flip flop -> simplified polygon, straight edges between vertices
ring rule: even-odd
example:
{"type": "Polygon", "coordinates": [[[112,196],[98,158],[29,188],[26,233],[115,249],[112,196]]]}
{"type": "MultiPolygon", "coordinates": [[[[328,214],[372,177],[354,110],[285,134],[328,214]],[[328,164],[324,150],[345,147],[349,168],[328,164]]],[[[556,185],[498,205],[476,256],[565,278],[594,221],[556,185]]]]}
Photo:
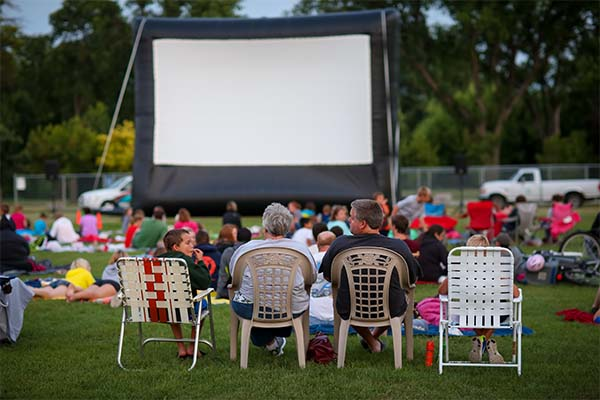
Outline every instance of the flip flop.
{"type": "Polygon", "coordinates": [[[183,360],[187,358],[189,356],[186,354],[179,354],[178,352],[177,357],[178,359],[183,360]]]}

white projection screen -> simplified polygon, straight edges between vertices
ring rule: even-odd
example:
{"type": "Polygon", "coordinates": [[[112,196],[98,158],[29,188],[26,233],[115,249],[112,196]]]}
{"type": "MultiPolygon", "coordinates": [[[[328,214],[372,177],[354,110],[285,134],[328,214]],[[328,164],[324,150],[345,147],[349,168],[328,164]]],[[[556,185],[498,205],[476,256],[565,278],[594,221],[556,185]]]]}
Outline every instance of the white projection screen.
{"type": "Polygon", "coordinates": [[[370,41],[368,35],[348,35],[344,36],[274,39],[216,40],[162,39],[153,41],[155,94],[154,165],[202,166],[303,165],[341,165],[372,164],[370,41]],[[308,151],[293,151],[294,143],[315,145],[308,151]],[[204,152],[199,158],[198,149],[228,148],[228,152],[204,152]]]}
{"type": "Polygon", "coordinates": [[[170,214],[185,206],[197,215],[221,214],[227,200],[236,200],[243,214],[259,213],[271,202],[312,201],[318,204],[347,204],[355,198],[371,197],[373,192],[381,191],[393,199],[397,185],[397,152],[399,140],[396,117],[398,13],[394,9],[300,17],[266,19],[176,19],[162,18],[136,19],[135,30],[142,29],[135,65],[135,96],[136,130],[134,165],[133,206],[149,211],[154,205],[162,205],[170,214]]]}

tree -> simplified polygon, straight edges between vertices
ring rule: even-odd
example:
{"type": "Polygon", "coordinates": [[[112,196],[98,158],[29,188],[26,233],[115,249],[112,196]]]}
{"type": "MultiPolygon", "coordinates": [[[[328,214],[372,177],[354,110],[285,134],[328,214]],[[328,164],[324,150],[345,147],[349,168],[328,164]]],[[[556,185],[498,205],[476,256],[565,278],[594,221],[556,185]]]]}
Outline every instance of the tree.
{"type": "MultiPolygon", "coordinates": [[[[122,15],[120,5],[113,1],[92,1],[64,0],[61,8],[50,15],[50,22],[53,28],[52,37],[55,46],[51,53],[51,58],[53,69],[51,90],[61,99],[56,105],[63,120],[75,115],[80,115],[90,106],[99,101],[110,106],[115,104],[130,54],[132,39],[131,27],[122,15]]],[[[121,118],[133,118],[133,90],[129,90],[123,104],[121,118]]]]}
{"type": "MultiPolygon", "coordinates": [[[[135,129],[132,121],[126,120],[115,128],[111,140],[111,150],[108,152],[105,160],[104,169],[106,171],[126,172],[132,170],[133,162],[133,152],[135,136],[135,129]]],[[[97,136],[98,144],[97,154],[102,154],[103,149],[107,139],[108,134],[102,134],[97,136]]],[[[100,155],[96,160],[96,165],[100,164],[100,155]]]]}

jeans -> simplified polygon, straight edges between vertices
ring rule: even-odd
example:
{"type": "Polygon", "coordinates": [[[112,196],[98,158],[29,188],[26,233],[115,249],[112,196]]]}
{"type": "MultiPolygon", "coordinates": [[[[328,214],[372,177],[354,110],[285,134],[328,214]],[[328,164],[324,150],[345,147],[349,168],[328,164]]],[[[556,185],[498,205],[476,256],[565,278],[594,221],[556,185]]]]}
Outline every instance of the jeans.
{"type": "MultiPolygon", "coordinates": [[[[253,327],[250,334],[251,342],[256,346],[263,347],[272,342],[275,337],[290,337],[292,330],[292,326],[287,327],[275,328],[259,328],[253,327]]],[[[231,304],[234,312],[242,319],[252,319],[253,309],[253,304],[243,303],[232,301],[231,304]]],[[[293,317],[296,318],[304,313],[293,314],[293,317]]]]}

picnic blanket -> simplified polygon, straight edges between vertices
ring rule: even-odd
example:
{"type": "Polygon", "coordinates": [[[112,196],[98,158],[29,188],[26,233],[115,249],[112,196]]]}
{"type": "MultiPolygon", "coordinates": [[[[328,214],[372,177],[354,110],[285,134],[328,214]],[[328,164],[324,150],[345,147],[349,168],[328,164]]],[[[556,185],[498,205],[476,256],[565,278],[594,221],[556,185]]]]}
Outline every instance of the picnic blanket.
{"type": "MultiPolygon", "coordinates": [[[[413,335],[439,336],[439,329],[438,325],[428,324],[425,320],[419,319],[415,319],[413,322],[413,335]]],[[[313,334],[320,331],[320,332],[331,335],[333,334],[333,321],[324,321],[310,318],[310,333],[313,334]]],[[[450,329],[449,334],[451,336],[475,336],[473,329],[465,329],[461,330],[457,329],[450,329]]],[[[494,331],[494,336],[508,336],[512,335],[512,330],[508,329],[498,329],[494,331]]],[[[530,328],[524,326],[522,330],[522,335],[531,335],[535,332],[530,328]]],[[[356,332],[352,329],[350,329],[350,335],[356,332]]],[[[403,334],[405,329],[403,324],[402,329],[403,334]]]]}

